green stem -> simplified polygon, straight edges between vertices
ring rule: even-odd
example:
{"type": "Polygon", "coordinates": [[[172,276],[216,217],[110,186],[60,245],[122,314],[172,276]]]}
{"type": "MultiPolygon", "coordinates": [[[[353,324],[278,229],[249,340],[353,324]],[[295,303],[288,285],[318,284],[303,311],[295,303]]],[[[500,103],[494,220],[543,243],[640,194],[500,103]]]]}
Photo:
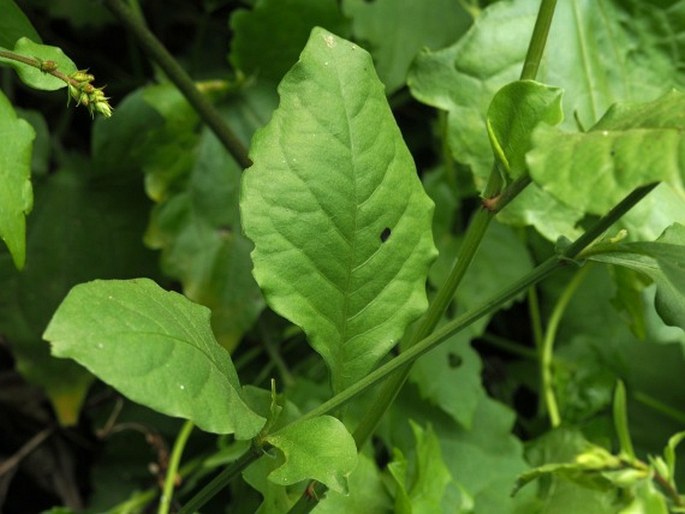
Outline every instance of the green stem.
{"type": "Polygon", "coordinates": [[[532,287],[528,291],[528,304],[530,321],[533,335],[534,343],[539,355],[542,349],[544,336],[543,333],[539,300],[536,286],[532,287]]]}
{"type": "MultiPolygon", "coordinates": [[[[457,288],[473,259],[481,241],[494,214],[486,209],[482,208],[476,212],[470,223],[459,251],[458,257],[446,281],[432,301],[419,326],[408,341],[406,348],[412,348],[420,341],[432,333],[452,300],[457,288]]],[[[362,446],[374,431],[388,407],[392,403],[408,376],[411,367],[407,366],[395,375],[389,377],[374,397],[372,404],[353,433],[354,438],[358,448],[362,446]]]]}
{"type": "Polygon", "coordinates": [[[414,361],[419,357],[469,325],[512,299],[532,285],[536,284],[577,257],[579,253],[600,236],[624,214],[656,187],[657,183],[652,183],[635,190],[594,224],[574,242],[558,255],[548,259],[525,276],[478,307],[454,319],[426,338],[380,367],[358,382],[346,389],[300,418],[307,419],[325,414],[347,403],[354,397],[377,383],[398,369],[414,361]]]}
{"type": "Polygon", "coordinates": [[[538,362],[539,354],[538,352],[520,343],[509,340],[500,336],[488,333],[486,333],[477,338],[496,348],[531,361],[538,362]]]}
{"type": "Polygon", "coordinates": [[[535,80],[547,40],[556,5],[556,0],[542,0],[538,13],[535,25],[525,60],[521,75],[521,80],[535,80]]]}
{"type": "Polygon", "coordinates": [[[264,454],[264,449],[252,447],[243,455],[219,474],[187,503],[181,508],[178,514],[193,514],[220,491],[246,468],[264,454]]]}
{"type": "Polygon", "coordinates": [[[558,300],[550,316],[542,345],[540,357],[540,364],[542,388],[545,403],[551,426],[555,428],[561,424],[561,420],[554,392],[553,373],[553,348],[559,324],[567,307],[575,292],[587,273],[589,266],[585,265],[579,272],[575,274],[558,300]]]}
{"type": "Polygon", "coordinates": [[[685,412],[677,409],[643,392],[635,391],[633,394],[633,398],[644,405],[681,424],[685,424],[685,412]]]}
{"type": "Polygon", "coordinates": [[[194,426],[192,422],[186,421],[182,427],[176,440],[173,447],[165,477],[163,489],[158,510],[158,514],[168,514],[169,512],[177,475],[180,464],[181,457],[187,441],[192,431],[194,426]]]}
{"type": "Polygon", "coordinates": [[[53,76],[63,81],[68,85],[72,85],[78,87],[80,83],[57,69],[56,64],[51,61],[43,61],[39,59],[29,57],[7,50],[0,50],[0,57],[16,61],[21,63],[38,69],[45,73],[53,76]]]}
{"type": "Polygon", "coordinates": [[[104,3],[115,16],[137,39],[139,43],[148,56],[155,61],[166,74],[221,142],[226,149],[243,168],[249,167],[251,163],[243,144],[224,121],[219,113],[212,104],[197,88],[192,79],[155,36],[140,20],[133,11],[120,0],[104,0],[104,3]]]}
{"type": "MultiPolygon", "coordinates": [[[[482,317],[491,312],[559,269],[565,266],[631,208],[656,187],[657,182],[635,190],[603,217],[601,218],[580,237],[560,254],[549,259],[537,267],[528,274],[477,308],[458,317],[418,343],[369,374],[364,378],[299,418],[297,422],[320,416],[342,407],[355,397],[402,368],[407,366],[424,354],[482,317]]],[[[253,448],[237,461],[214,479],[182,508],[179,514],[191,514],[203,505],[225,486],[246,467],[263,454],[263,449],[253,448]]],[[[310,509],[318,502],[313,497],[310,509]]],[[[320,494],[326,492],[324,487],[320,494]]]]}

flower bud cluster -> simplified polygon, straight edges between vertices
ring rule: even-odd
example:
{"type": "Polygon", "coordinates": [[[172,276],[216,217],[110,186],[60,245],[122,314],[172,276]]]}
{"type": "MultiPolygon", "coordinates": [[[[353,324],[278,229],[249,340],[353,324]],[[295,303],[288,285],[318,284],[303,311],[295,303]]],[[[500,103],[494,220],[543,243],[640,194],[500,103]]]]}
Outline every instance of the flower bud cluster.
{"type": "Polygon", "coordinates": [[[91,84],[95,77],[84,70],[79,70],[68,76],[70,80],[68,85],[69,99],[73,98],[77,103],[77,105],[83,105],[87,107],[92,117],[97,112],[108,118],[112,115],[112,108],[108,102],[109,98],[104,95],[103,88],[97,88],[91,84]]]}

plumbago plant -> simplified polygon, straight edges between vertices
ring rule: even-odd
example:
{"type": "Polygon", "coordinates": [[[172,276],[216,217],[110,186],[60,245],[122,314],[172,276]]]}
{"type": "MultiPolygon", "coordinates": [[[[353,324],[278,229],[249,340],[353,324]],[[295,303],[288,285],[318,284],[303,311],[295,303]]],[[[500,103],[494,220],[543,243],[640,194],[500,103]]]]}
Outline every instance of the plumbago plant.
{"type": "Polygon", "coordinates": [[[44,122],[0,95],[2,199],[0,233],[9,251],[3,255],[0,328],[25,379],[44,388],[65,435],[102,426],[96,433],[110,461],[94,465],[88,503],[65,494],[52,512],[146,512],[155,501],[159,512],[478,512],[685,512],[677,459],[685,414],[682,410],[685,329],[685,96],[680,72],[685,1],[548,1],[448,2],[264,0],[230,12],[232,79],[195,82],[146,27],[136,2],[103,1],[157,67],[157,82],[139,87],[112,109],[89,71],[79,70],[58,48],[46,46],[13,0],[1,0],[7,16],[0,41],[0,63],[13,67],[25,86],[49,90],[66,87],[71,99],[104,116],[93,127],[90,155],[61,151],[50,174],[37,152],[48,137],[44,122]],[[110,480],[117,469],[117,437],[131,429],[145,432],[157,455],[158,481],[110,480]],[[83,403],[95,377],[131,401],[124,402],[101,383],[94,387],[106,400],[83,403]],[[160,266],[140,242],[147,208],[142,188],[152,202],[144,243],[159,252],[160,266]],[[417,172],[412,153],[431,153],[417,172]],[[163,435],[176,437],[170,455],[164,450],[163,435]],[[431,113],[431,124],[415,119],[431,113]]]}

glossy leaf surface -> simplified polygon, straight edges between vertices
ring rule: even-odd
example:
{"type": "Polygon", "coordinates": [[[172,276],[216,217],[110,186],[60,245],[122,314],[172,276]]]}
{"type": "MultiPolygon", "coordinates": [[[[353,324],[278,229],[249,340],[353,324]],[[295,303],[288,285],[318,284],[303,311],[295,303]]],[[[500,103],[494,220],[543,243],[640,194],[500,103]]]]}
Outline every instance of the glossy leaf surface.
{"type": "Polygon", "coordinates": [[[62,303],[45,331],[44,337],[52,343],[52,351],[55,356],[74,359],[134,401],[169,415],[187,418],[204,430],[217,433],[235,433],[238,439],[247,439],[255,435],[266,421],[249,409],[240,396],[240,384],[229,355],[215,340],[209,324],[209,310],[191,302],[178,293],[165,291],[148,279],[135,279],[126,281],[95,281],[81,284],[73,288],[62,303]]]}
{"type": "Polygon", "coordinates": [[[413,162],[388,107],[381,84],[373,71],[370,56],[362,49],[323,30],[315,29],[300,59],[280,85],[281,103],[269,124],[254,136],[251,154],[254,164],[244,175],[241,202],[244,231],[256,246],[252,254],[255,276],[272,308],[304,329],[313,347],[321,354],[331,370],[334,388],[337,392],[366,374],[396,343],[409,323],[426,308],[425,283],[427,268],[435,253],[430,230],[433,206],[417,178],[413,162]]]}

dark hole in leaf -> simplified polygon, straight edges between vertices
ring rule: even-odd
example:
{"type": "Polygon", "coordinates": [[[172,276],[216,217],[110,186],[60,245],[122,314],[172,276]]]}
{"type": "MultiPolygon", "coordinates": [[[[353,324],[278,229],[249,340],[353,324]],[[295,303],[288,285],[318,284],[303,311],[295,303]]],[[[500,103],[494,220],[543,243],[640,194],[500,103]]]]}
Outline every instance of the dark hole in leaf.
{"type": "Polygon", "coordinates": [[[386,226],[380,235],[380,238],[381,242],[386,242],[390,236],[391,234],[391,229],[387,227],[386,226]]]}
{"type": "Polygon", "coordinates": [[[463,363],[463,361],[462,357],[457,354],[453,353],[449,353],[448,356],[448,363],[451,369],[452,368],[456,368],[460,367],[463,363]]]}

